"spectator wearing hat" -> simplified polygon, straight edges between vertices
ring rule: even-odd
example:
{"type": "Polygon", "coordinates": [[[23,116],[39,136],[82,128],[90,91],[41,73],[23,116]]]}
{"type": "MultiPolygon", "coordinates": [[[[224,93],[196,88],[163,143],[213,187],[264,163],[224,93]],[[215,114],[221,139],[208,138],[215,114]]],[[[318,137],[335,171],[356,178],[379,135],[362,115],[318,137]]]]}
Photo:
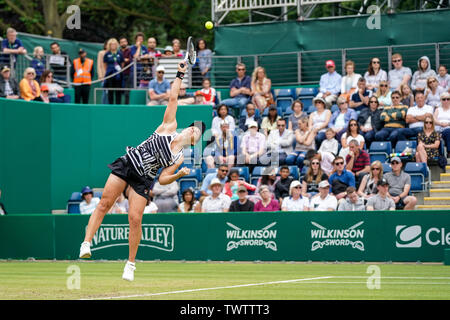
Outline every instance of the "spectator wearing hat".
{"type": "Polygon", "coordinates": [[[267,185],[261,185],[259,188],[259,194],[261,198],[261,200],[260,200],[255,204],[254,209],[255,212],[262,212],[266,211],[267,212],[280,211],[280,206],[278,200],[274,199],[272,193],[267,185]]]}
{"type": "Polygon", "coordinates": [[[194,104],[196,105],[200,105],[209,104],[206,101],[204,96],[201,90],[197,90],[194,94],[194,100],[195,98],[194,104]]]}
{"type": "Polygon", "coordinates": [[[218,179],[221,184],[224,185],[228,178],[228,174],[229,170],[227,165],[225,164],[221,164],[223,165],[219,165],[217,172],[215,172],[207,174],[203,180],[202,185],[200,191],[201,191],[201,195],[206,197],[207,196],[212,194],[212,192],[210,188],[209,189],[210,185],[214,179],[218,179]]]}
{"type": "Polygon", "coordinates": [[[246,132],[249,128],[249,123],[256,122],[257,126],[257,127],[261,126],[261,118],[259,113],[260,112],[256,113],[256,107],[252,103],[248,103],[246,107],[246,112],[240,116],[239,121],[239,128],[244,132],[246,132]]]}
{"type": "Polygon", "coordinates": [[[223,193],[222,194],[223,185],[218,178],[214,178],[210,183],[209,188],[211,191],[211,195],[209,195],[203,200],[202,205],[202,212],[228,212],[231,202],[231,200],[229,196],[223,193]]]}
{"type": "Polygon", "coordinates": [[[173,48],[173,47],[169,45],[165,47],[161,56],[164,58],[173,58],[177,56],[174,55],[173,48]]]}
{"type": "Polygon", "coordinates": [[[278,114],[277,106],[273,105],[269,107],[268,115],[262,119],[261,128],[263,131],[266,137],[268,137],[271,131],[277,129],[277,121],[282,118],[278,114]]]}
{"type": "Polygon", "coordinates": [[[92,189],[88,186],[87,186],[82,189],[81,193],[82,195],[82,199],[83,199],[79,206],[80,206],[80,213],[83,214],[92,214],[100,201],[100,198],[96,197],[94,197],[94,193],[92,189]]]}
{"type": "Polygon", "coordinates": [[[337,200],[335,196],[329,194],[330,185],[327,180],[324,180],[319,183],[318,187],[320,192],[310,200],[309,207],[309,211],[336,211],[337,207],[337,200]]]}
{"type": "Polygon", "coordinates": [[[408,195],[410,190],[411,184],[411,179],[410,175],[402,170],[402,160],[398,157],[393,157],[390,162],[391,164],[392,172],[385,173],[383,176],[387,181],[389,185],[388,193],[390,198],[395,202],[397,210],[413,210],[417,202],[417,198],[413,196],[408,195]]]}
{"type": "Polygon", "coordinates": [[[12,77],[11,78],[11,74],[9,66],[6,65],[2,66],[0,72],[1,72],[0,83],[0,98],[15,99],[19,99],[20,89],[16,79],[12,77]]]}
{"type": "Polygon", "coordinates": [[[319,94],[315,97],[320,98],[324,98],[327,109],[331,108],[331,106],[336,100],[340,92],[342,79],[341,75],[336,72],[335,64],[333,60],[326,60],[325,66],[328,72],[322,75],[320,79],[319,88],[319,94]]]}
{"type": "Polygon", "coordinates": [[[239,115],[242,110],[247,104],[250,101],[252,92],[251,87],[251,77],[245,74],[246,72],[246,66],[242,63],[238,63],[236,66],[237,77],[231,81],[230,86],[230,98],[223,100],[222,103],[237,110],[239,115]]]}
{"type": "Polygon", "coordinates": [[[389,183],[387,179],[383,178],[377,182],[377,194],[369,198],[367,202],[366,209],[367,211],[382,210],[390,210],[395,211],[396,207],[394,200],[390,197],[388,192],[389,188],[389,183]]]}
{"type": "Polygon", "coordinates": [[[84,49],[80,48],[78,53],[79,57],[73,60],[70,73],[71,73],[71,79],[74,84],[75,96],[75,103],[88,104],[91,85],[92,80],[94,76],[94,60],[87,58],[87,54],[84,49]]]}
{"type": "Polygon", "coordinates": [[[289,190],[289,196],[284,197],[281,208],[282,211],[309,211],[309,202],[308,198],[301,197],[302,191],[302,186],[299,180],[293,180],[290,185],[289,190]]]}
{"type": "Polygon", "coordinates": [[[248,121],[249,130],[243,135],[241,142],[241,152],[238,156],[238,164],[243,164],[248,165],[250,173],[253,169],[256,165],[261,165],[259,158],[265,153],[266,149],[266,139],[264,135],[258,131],[258,125],[256,121],[248,121]]]}
{"type": "Polygon", "coordinates": [[[170,91],[170,85],[169,81],[164,78],[165,70],[164,66],[160,65],[156,69],[156,77],[151,80],[148,87],[148,91],[150,100],[151,101],[147,104],[151,106],[158,105],[167,105],[169,97],[170,91]]]}
{"type": "Polygon", "coordinates": [[[338,207],[338,211],[364,211],[367,209],[366,208],[364,204],[364,199],[360,198],[357,193],[355,188],[353,187],[348,187],[346,191],[347,196],[346,197],[344,201],[341,201],[338,207]]]}
{"type": "Polygon", "coordinates": [[[19,85],[21,98],[27,101],[33,101],[31,100],[41,101],[40,94],[41,94],[40,90],[40,86],[38,82],[35,80],[36,74],[34,69],[29,67],[25,69],[24,74],[24,78],[20,81],[19,85]]]}
{"type": "Polygon", "coordinates": [[[231,212],[253,212],[254,210],[254,203],[248,199],[248,192],[246,187],[244,186],[239,186],[237,190],[237,193],[238,199],[234,200],[231,204],[229,210],[231,212]]]}
{"type": "Polygon", "coordinates": [[[42,84],[40,88],[41,89],[41,93],[40,97],[42,102],[46,103],[50,103],[49,93],[49,89],[47,85],[46,84],[42,84]]]}
{"type": "Polygon", "coordinates": [[[326,108],[326,102],[324,98],[320,97],[316,97],[313,99],[313,103],[316,108],[316,111],[312,112],[309,117],[309,126],[315,135],[315,142],[317,147],[320,148],[321,143],[326,137],[325,133],[329,124],[332,115],[330,110],[326,108]]]}

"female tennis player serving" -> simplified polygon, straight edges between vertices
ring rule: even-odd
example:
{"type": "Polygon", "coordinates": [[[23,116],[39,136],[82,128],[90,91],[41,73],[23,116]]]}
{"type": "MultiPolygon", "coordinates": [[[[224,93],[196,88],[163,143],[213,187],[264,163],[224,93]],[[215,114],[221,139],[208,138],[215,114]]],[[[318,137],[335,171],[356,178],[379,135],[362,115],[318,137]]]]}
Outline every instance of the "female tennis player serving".
{"type": "Polygon", "coordinates": [[[135,260],[142,233],[141,227],[143,212],[159,169],[163,168],[158,179],[161,185],[169,184],[191,172],[185,166],[175,173],[184,160],[183,153],[183,147],[196,144],[202,133],[200,129],[195,126],[191,126],[176,134],[177,125],[176,118],[178,93],[188,64],[181,61],[178,66],[178,71],[170,92],[169,100],[162,123],[150,137],[135,148],[131,147],[126,147],[126,153],[108,166],[112,171],[105,185],[101,200],[89,220],[84,240],[80,249],[80,258],[91,258],[90,244],[95,234],[100,226],[105,215],[111,208],[121,193],[126,189],[129,202],[129,257],[124,269],[122,278],[129,281],[134,281],[135,260]]]}

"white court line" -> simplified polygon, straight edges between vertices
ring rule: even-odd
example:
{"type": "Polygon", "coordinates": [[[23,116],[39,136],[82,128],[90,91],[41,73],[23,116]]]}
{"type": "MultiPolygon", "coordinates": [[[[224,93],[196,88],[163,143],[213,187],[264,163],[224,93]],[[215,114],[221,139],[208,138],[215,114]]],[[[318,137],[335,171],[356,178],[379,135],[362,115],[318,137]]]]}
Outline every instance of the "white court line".
{"type": "Polygon", "coordinates": [[[123,299],[130,298],[145,297],[174,294],[183,293],[195,292],[213,290],[227,289],[236,288],[269,285],[276,284],[291,283],[303,281],[307,281],[333,278],[333,276],[322,276],[324,277],[306,278],[300,279],[286,280],[267,282],[250,284],[246,284],[227,286],[204,288],[193,289],[173,291],[156,293],[138,294],[135,295],[119,296],[104,297],[85,299],[80,300],[95,300],[118,299],[123,299]]]}
{"type": "MultiPolygon", "coordinates": [[[[450,277],[411,277],[391,276],[380,276],[380,279],[414,279],[433,280],[450,280],[450,277]]],[[[370,275],[366,276],[333,276],[333,278],[352,279],[350,278],[361,279],[367,279],[370,275]]]]}
{"type": "MultiPolygon", "coordinates": [[[[384,283],[380,278],[380,284],[383,285],[450,285],[450,282],[445,282],[441,283],[437,282],[388,282],[384,281],[384,283]]],[[[354,281],[310,281],[312,282],[308,282],[308,284],[367,284],[367,281],[362,282],[354,281]]]]}

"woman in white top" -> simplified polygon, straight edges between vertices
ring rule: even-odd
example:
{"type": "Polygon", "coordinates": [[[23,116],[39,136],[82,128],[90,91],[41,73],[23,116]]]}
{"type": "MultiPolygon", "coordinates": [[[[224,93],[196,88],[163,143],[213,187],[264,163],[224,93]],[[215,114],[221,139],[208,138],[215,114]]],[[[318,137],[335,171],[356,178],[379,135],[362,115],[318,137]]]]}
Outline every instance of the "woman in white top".
{"type": "Polygon", "coordinates": [[[302,192],[302,185],[299,180],[295,180],[291,182],[289,190],[289,197],[285,197],[282,202],[282,206],[281,211],[309,211],[309,198],[301,196],[302,192]]]}
{"type": "Polygon", "coordinates": [[[435,130],[440,133],[442,133],[442,138],[444,139],[447,149],[447,153],[450,148],[450,92],[445,92],[441,94],[441,106],[436,109],[434,114],[435,130]]]}
{"type": "Polygon", "coordinates": [[[330,110],[325,108],[326,103],[324,99],[319,97],[313,98],[313,102],[317,110],[310,114],[308,126],[309,126],[316,136],[315,140],[316,146],[320,147],[321,143],[326,137],[325,132],[330,120],[332,114],[330,110]]]}
{"type": "Polygon", "coordinates": [[[433,107],[437,107],[440,103],[440,96],[444,91],[445,93],[445,89],[439,85],[437,78],[434,76],[432,76],[427,79],[427,87],[428,87],[425,92],[426,101],[426,105],[427,104],[433,107]]]}
{"type": "Polygon", "coordinates": [[[368,67],[368,71],[364,73],[364,77],[366,80],[366,86],[367,90],[371,90],[375,92],[378,89],[380,81],[384,80],[387,81],[388,77],[386,71],[382,70],[381,67],[381,63],[379,58],[374,57],[371,60],[368,67]]]}
{"type": "Polygon", "coordinates": [[[351,140],[356,139],[360,144],[360,149],[363,149],[365,141],[364,137],[360,134],[360,130],[358,125],[357,120],[353,119],[349,121],[347,131],[342,135],[341,139],[341,143],[342,147],[339,153],[339,155],[343,157],[345,159],[349,152],[349,148],[348,144],[351,140]]]}
{"type": "Polygon", "coordinates": [[[223,133],[222,132],[220,125],[222,121],[226,121],[229,125],[229,128],[230,132],[234,132],[235,128],[235,118],[228,114],[228,108],[226,105],[222,104],[218,106],[217,112],[217,116],[213,118],[211,129],[213,136],[219,136],[223,133]]]}
{"type": "Polygon", "coordinates": [[[357,193],[362,199],[367,199],[378,193],[377,185],[378,181],[383,178],[383,168],[382,163],[378,160],[377,160],[370,164],[370,174],[365,175],[362,179],[357,193]]]}
{"type": "Polygon", "coordinates": [[[387,81],[384,80],[379,82],[379,88],[375,94],[378,100],[379,104],[380,107],[389,106],[392,104],[391,96],[391,92],[387,81]]]}
{"type": "Polygon", "coordinates": [[[345,63],[345,68],[346,74],[343,78],[342,76],[341,85],[341,95],[339,96],[342,96],[349,102],[350,99],[352,94],[358,89],[357,82],[358,84],[358,79],[361,78],[361,75],[357,73],[354,73],[355,65],[353,61],[349,60],[345,63]]]}
{"type": "Polygon", "coordinates": [[[183,213],[188,213],[199,212],[199,202],[195,199],[193,190],[190,188],[186,189],[182,192],[182,200],[183,200],[178,206],[178,212],[183,213]]]}

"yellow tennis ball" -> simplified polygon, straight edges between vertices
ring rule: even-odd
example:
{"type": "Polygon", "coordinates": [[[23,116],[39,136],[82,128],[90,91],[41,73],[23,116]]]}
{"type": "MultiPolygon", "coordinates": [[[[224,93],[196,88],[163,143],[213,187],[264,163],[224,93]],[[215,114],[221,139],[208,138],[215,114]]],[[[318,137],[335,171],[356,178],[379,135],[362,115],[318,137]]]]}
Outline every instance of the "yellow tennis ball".
{"type": "Polygon", "coordinates": [[[214,25],[213,24],[211,21],[207,21],[205,24],[205,28],[210,29],[212,29],[214,25]]]}

